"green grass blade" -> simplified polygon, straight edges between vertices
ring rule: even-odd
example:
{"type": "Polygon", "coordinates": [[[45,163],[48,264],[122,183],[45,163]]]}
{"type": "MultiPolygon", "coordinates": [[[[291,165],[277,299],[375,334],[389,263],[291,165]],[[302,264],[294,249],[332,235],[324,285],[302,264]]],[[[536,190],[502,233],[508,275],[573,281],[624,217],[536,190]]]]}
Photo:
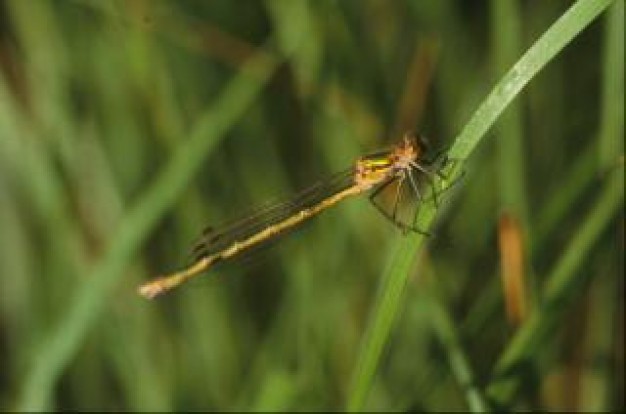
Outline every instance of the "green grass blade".
{"type": "Polygon", "coordinates": [[[476,383],[476,379],[465,351],[463,350],[455,321],[441,301],[433,291],[429,299],[427,299],[431,321],[433,328],[436,332],[440,342],[446,351],[451,369],[465,395],[468,407],[471,412],[485,412],[488,406],[483,396],[476,383]]]}
{"type": "Polygon", "coordinates": [[[348,411],[356,411],[361,408],[371,384],[385,344],[392,328],[392,324],[399,308],[407,277],[415,261],[415,246],[420,246],[423,241],[423,236],[410,234],[407,241],[400,241],[396,247],[395,252],[392,256],[382,284],[378,301],[374,313],[364,337],[363,348],[359,354],[356,371],[356,376],[350,392],[348,404],[348,411]]]}
{"type": "Polygon", "coordinates": [[[611,168],[616,162],[616,154],[623,154],[623,132],[624,96],[624,1],[617,1],[611,8],[607,14],[605,35],[604,52],[602,106],[602,118],[599,144],[600,164],[603,168],[611,168]]]}
{"type": "MultiPolygon", "coordinates": [[[[478,108],[455,140],[449,152],[450,159],[466,159],[475,148],[499,116],[522,89],[541,69],[579,33],[587,26],[605,9],[611,4],[611,0],[579,0],[564,13],[518,61],[499,82],[478,108]]],[[[392,324],[399,310],[405,283],[415,261],[416,253],[421,247],[425,238],[420,235],[411,235],[399,241],[385,274],[383,284],[361,346],[357,361],[347,402],[347,410],[354,411],[362,409],[376,372],[384,346],[387,341],[392,328],[392,324]]],[[[435,207],[427,206],[420,212],[416,222],[419,228],[429,229],[435,217],[435,207]]],[[[460,165],[451,173],[458,173],[460,165]]]]}
{"type": "Polygon", "coordinates": [[[57,379],[75,354],[88,331],[102,310],[111,292],[124,273],[125,268],[150,232],[171,206],[221,138],[256,98],[268,81],[278,62],[269,61],[262,52],[251,59],[225,88],[222,94],[200,119],[192,131],[189,141],[176,152],[170,162],[151,186],[122,220],[115,242],[109,248],[71,301],[66,315],[42,346],[25,378],[18,408],[27,411],[39,411],[49,407],[51,395],[57,379]]]}
{"type": "Polygon", "coordinates": [[[559,18],[504,76],[479,107],[459,135],[449,153],[450,157],[464,159],[471,153],[484,135],[507,106],[519,93],[524,86],[561,50],[581,31],[612,3],[612,0],[579,0],[559,18]]]}

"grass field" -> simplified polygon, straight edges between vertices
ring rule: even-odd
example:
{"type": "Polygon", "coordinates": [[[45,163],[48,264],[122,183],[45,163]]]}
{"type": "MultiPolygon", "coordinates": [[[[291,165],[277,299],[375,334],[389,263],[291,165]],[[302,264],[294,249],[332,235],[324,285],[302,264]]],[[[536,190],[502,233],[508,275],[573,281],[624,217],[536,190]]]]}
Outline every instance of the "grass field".
{"type": "Polygon", "coordinates": [[[7,410],[219,410],[274,411],[300,410],[471,411],[504,410],[615,411],[624,409],[624,6],[623,0],[534,1],[494,0],[481,2],[349,0],[173,1],[0,1],[0,408],[7,410]],[[275,244],[238,262],[223,265],[153,301],[138,296],[137,285],[154,276],[182,268],[188,261],[189,249],[204,228],[237,219],[255,206],[281,199],[352,165],[359,156],[391,146],[409,129],[426,135],[434,149],[445,149],[454,162],[446,173],[456,182],[439,203],[425,202],[417,213],[416,224],[433,235],[403,234],[370,205],[366,196],[342,202],[275,244]]]}

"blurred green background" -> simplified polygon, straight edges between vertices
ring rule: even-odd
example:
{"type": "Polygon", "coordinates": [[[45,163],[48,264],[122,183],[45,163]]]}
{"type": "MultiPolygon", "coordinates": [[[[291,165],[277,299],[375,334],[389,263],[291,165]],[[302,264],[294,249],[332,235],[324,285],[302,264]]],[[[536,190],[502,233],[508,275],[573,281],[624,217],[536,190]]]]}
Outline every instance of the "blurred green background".
{"type": "MultiPolygon", "coordinates": [[[[407,128],[425,133],[435,148],[447,148],[496,81],[572,3],[568,1],[287,1],[14,1],[0,2],[0,405],[3,409],[126,410],[342,410],[349,401],[356,362],[393,245],[403,236],[363,198],[343,202],[269,249],[240,262],[221,267],[157,300],[148,301],[135,294],[140,281],[185,266],[190,246],[204,227],[233,219],[257,205],[286,196],[349,166],[359,155],[392,145],[407,128]]],[[[537,75],[492,128],[464,166],[466,173],[439,210],[437,224],[404,290],[398,314],[364,409],[437,411],[474,409],[468,389],[493,408],[553,410],[615,410],[624,408],[624,209],[604,208],[602,193],[611,176],[623,176],[624,44],[624,2],[617,0],[537,75]],[[520,244],[526,315],[520,329],[506,314],[516,296],[503,290],[501,265],[509,234],[520,244]],[[530,325],[526,346],[508,374],[516,392],[506,393],[496,370],[517,331],[530,325]]]]}

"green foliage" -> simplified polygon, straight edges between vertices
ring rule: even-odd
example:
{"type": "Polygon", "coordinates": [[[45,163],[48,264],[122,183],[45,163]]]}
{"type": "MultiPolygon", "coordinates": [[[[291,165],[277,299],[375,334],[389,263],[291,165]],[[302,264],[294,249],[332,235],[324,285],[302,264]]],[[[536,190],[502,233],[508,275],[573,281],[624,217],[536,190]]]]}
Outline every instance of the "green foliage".
{"type": "Polygon", "coordinates": [[[620,340],[623,336],[623,1],[580,0],[575,3],[499,1],[468,7],[464,2],[304,1],[227,2],[29,2],[14,0],[0,4],[0,359],[0,407],[5,409],[128,410],[462,410],[483,411],[488,409],[615,410],[624,407],[620,340]],[[291,193],[349,165],[362,154],[391,145],[405,128],[422,130],[438,148],[449,148],[451,181],[463,170],[467,172],[445,195],[440,207],[428,202],[418,211],[417,224],[435,236],[402,235],[362,199],[342,203],[248,262],[219,267],[154,302],[135,294],[141,280],[185,266],[188,249],[203,227],[234,219],[254,205],[291,193]],[[499,273],[498,220],[505,212],[521,222],[530,312],[517,330],[507,322],[499,273]]]}

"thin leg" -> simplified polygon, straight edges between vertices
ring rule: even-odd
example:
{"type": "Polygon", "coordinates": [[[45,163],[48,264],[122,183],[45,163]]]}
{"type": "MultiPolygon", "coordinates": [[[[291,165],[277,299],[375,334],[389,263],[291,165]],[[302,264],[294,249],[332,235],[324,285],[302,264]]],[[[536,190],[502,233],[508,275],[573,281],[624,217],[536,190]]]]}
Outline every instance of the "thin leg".
{"type": "MultiPolygon", "coordinates": [[[[411,227],[397,220],[396,216],[395,218],[396,213],[390,214],[377,203],[375,199],[380,193],[382,191],[386,188],[393,182],[398,178],[392,177],[387,181],[383,183],[378,187],[374,191],[369,197],[370,201],[384,217],[405,233],[409,230],[413,230],[411,227]]],[[[422,235],[426,233],[419,231],[422,235]]],[[[396,208],[393,210],[397,210],[397,206],[396,208]]],[[[396,207],[398,204],[396,202],[396,207]]]]}
{"type": "Polygon", "coordinates": [[[421,164],[428,166],[431,166],[438,163],[440,164],[440,167],[435,169],[434,173],[433,171],[430,172],[437,175],[443,180],[447,180],[449,177],[441,172],[441,169],[447,165],[449,161],[448,155],[447,153],[447,149],[443,150],[439,150],[431,159],[427,160],[421,160],[421,164]]]}
{"type": "Polygon", "coordinates": [[[445,150],[440,150],[436,152],[432,158],[427,160],[425,159],[421,161],[424,164],[429,166],[434,164],[442,155],[447,153],[447,149],[443,149],[445,150]]]}
{"type": "Polygon", "coordinates": [[[411,161],[410,164],[412,167],[430,176],[434,174],[431,170],[427,168],[420,164],[415,161],[411,161]]]}
{"type": "Polygon", "coordinates": [[[413,190],[415,193],[417,197],[420,202],[423,201],[423,198],[419,190],[415,180],[413,174],[411,170],[408,170],[409,181],[413,190]]]}
{"type": "MultiPolygon", "coordinates": [[[[446,174],[445,174],[440,170],[444,167],[451,161],[460,161],[458,160],[453,160],[449,159],[447,153],[441,152],[431,161],[433,162],[428,161],[424,164],[429,165],[434,164],[440,156],[442,159],[441,163],[441,167],[435,170],[434,171],[422,165],[424,163],[411,162],[411,166],[415,169],[425,174],[428,178],[433,189],[433,198],[437,199],[438,195],[439,191],[436,190],[433,179],[435,175],[439,177],[442,181],[446,182],[451,178],[446,174]]],[[[442,191],[446,190],[457,184],[462,178],[465,174],[465,171],[462,171],[460,175],[452,182],[447,185],[442,191]]],[[[436,199],[434,203],[439,204],[436,199]]]]}
{"type": "Polygon", "coordinates": [[[369,197],[370,202],[374,205],[381,214],[395,225],[398,225],[395,221],[392,216],[390,216],[388,212],[383,209],[375,200],[376,197],[395,180],[395,177],[384,182],[371,193],[369,197]]]}
{"type": "Polygon", "coordinates": [[[445,181],[446,180],[449,178],[447,175],[443,174],[441,170],[448,164],[449,160],[447,153],[445,154],[443,154],[443,155],[440,168],[438,168],[435,172],[441,179],[445,181]]]}
{"type": "Polygon", "coordinates": [[[411,162],[411,166],[425,174],[427,178],[432,189],[433,198],[435,206],[439,207],[438,196],[438,192],[436,188],[435,183],[433,176],[439,172],[434,172],[428,169],[416,162],[411,162]]]}
{"type": "Polygon", "coordinates": [[[394,203],[392,217],[395,222],[397,222],[397,215],[398,207],[400,203],[401,199],[401,194],[402,186],[406,177],[406,173],[402,170],[396,190],[395,196],[394,199],[394,203]]]}
{"type": "MultiPolygon", "coordinates": [[[[458,175],[454,181],[450,182],[446,189],[448,189],[452,187],[458,183],[465,175],[466,171],[462,170],[460,174],[458,175]]],[[[447,182],[450,178],[447,174],[444,174],[439,170],[435,172],[442,180],[447,182]]],[[[446,154],[444,158],[443,165],[447,165],[451,161],[446,154]]],[[[452,160],[452,162],[456,161],[460,161],[457,158],[456,160],[452,160]]]]}
{"type": "Polygon", "coordinates": [[[433,237],[433,234],[418,228],[419,227],[413,226],[406,226],[406,225],[402,227],[402,229],[405,234],[409,232],[407,231],[413,231],[411,232],[417,233],[426,237],[433,237]]]}

